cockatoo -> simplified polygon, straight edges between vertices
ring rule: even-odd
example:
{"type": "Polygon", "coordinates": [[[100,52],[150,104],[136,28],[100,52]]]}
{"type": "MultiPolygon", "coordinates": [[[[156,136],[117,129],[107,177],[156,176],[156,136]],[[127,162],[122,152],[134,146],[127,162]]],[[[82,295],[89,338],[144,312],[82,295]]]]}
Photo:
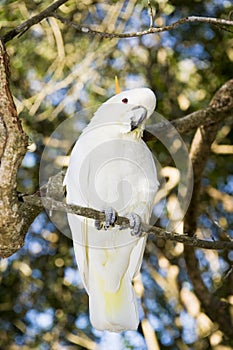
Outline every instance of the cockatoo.
{"type": "Polygon", "coordinates": [[[150,217],[152,212],[154,199],[158,186],[156,167],[151,153],[142,138],[146,120],[152,115],[156,105],[156,98],[153,92],[147,88],[136,88],[119,93],[109,99],[99,107],[88,126],[82,132],[71,153],[68,169],[64,181],[67,193],[66,199],[67,203],[93,208],[105,212],[106,218],[105,225],[101,227],[101,223],[73,214],[68,214],[68,220],[72,235],[75,254],[82,281],[89,296],[90,321],[95,329],[117,332],[137,329],[139,321],[137,301],[132,282],[140,270],[146,241],[146,235],[141,235],[141,222],[149,224],[150,217]],[[116,216],[116,212],[120,215],[129,217],[130,227],[123,229],[114,223],[116,216]]]}

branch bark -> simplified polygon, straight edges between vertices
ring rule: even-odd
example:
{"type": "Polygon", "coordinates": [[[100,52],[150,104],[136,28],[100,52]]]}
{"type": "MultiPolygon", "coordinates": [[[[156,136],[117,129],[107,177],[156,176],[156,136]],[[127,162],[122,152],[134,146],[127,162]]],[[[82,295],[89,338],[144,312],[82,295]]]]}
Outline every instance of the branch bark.
{"type": "MultiPolygon", "coordinates": [[[[0,215],[0,256],[4,257],[8,257],[23,246],[24,242],[24,238],[31,224],[43,208],[41,200],[38,196],[26,196],[24,204],[18,201],[15,190],[16,186],[16,178],[17,170],[26,151],[27,138],[22,129],[16,113],[15,107],[10,93],[8,81],[8,72],[9,70],[7,56],[4,47],[2,43],[1,78],[1,84],[0,89],[2,97],[1,102],[2,106],[0,116],[0,133],[2,141],[0,149],[1,162],[0,173],[1,180],[0,193],[0,209],[2,208],[0,215]]],[[[194,128],[198,125],[205,124],[215,128],[218,122],[232,114],[233,100],[233,79],[222,86],[218,91],[207,109],[195,112],[183,118],[178,119],[172,122],[182,134],[190,130],[188,128],[194,128]]],[[[221,241],[217,242],[201,240],[192,235],[180,235],[174,232],[170,233],[158,227],[149,228],[144,226],[144,229],[160,238],[167,240],[172,240],[196,247],[207,249],[232,249],[232,242],[221,241]]],[[[69,210],[76,210],[75,213],[95,219],[104,220],[103,213],[94,212],[89,208],[69,208],[63,203],[55,203],[54,199],[57,200],[60,194],[56,194],[55,188],[62,188],[62,181],[59,186],[54,186],[52,193],[48,193],[49,198],[43,200],[48,210],[60,210],[69,212],[69,210]]],[[[128,225],[127,219],[119,217],[117,223],[121,225],[128,225]]],[[[195,233],[194,225],[192,228],[186,230],[187,232],[195,233]]],[[[159,130],[162,132],[164,125],[158,125],[159,130]]],[[[197,171],[196,176],[202,172],[197,171]]]]}
{"type": "Polygon", "coordinates": [[[2,41],[5,43],[13,39],[14,37],[19,36],[23,34],[29,29],[36,24],[37,24],[43,20],[43,19],[47,18],[57,10],[60,6],[68,1],[69,0],[58,0],[37,15],[36,15],[25,21],[19,25],[2,36],[2,41]]]}
{"type": "Polygon", "coordinates": [[[0,40],[0,132],[1,136],[0,159],[1,160],[0,165],[0,256],[11,255],[22,246],[24,239],[24,235],[22,235],[23,219],[20,210],[20,204],[18,201],[16,193],[17,175],[17,171],[27,148],[27,137],[22,128],[18,117],[9,86],[9,59],[3,44],[0,40]]]}
{"type": "MultiPolygon", "coordinates": [[[[43,207],[49,211],[57,211],[79,215],[85,217],[96,220],[103,221],[105,220],[105,216],[103,212],[87,207],[83,207],[75,205],[67,204],[56,200],[50,197],[40,197],[36,195],[32,195],[28,196],[24,196],[23,199],[27,207],[31,207],[35,206],[40,208],[42,211],[43,207]]],[[[225,249],[229,250],[233,249],[233,241],[228,242],[226,241],[210,241],[199,239],[194,235],[186,233],[182,235],[178,233],[174,232],[168,232],[164,229],[159,227],[147,225],[142,223],[142,230],[148,234],[154,234],[157,238],[161,238],[165,240],[170,240],[178,242],[195,247],[206,249],[225,249]]],[[[129,221],[126,217],[118,216],[117,217],[115,224],[122,226],[122,234],[124,234],[124,229],[129,227],[129,221]]]]}
{"type": "MultiPolygon", "coordinates": [[[[170,122],[177,130],[180,134],[184,134],[190,132],[195,129],[202,126],[206,126],[207,127],[220,122],[227,119],[231,125],[233,122],[233,79],[231,79],[219,88],[215,94],[208,107],[204,109],[199,110],[192,113],[183,117],[170,121],[170,122]]],[[[150,127],[147,127],[147,131],[145,129],[143,138],[145,142],[153,141],[156,137],[150,133],[150,127]]],[[[156,127],[156,131],[160,133],[166,133],[166,127],[163,123],[159,123],[156,127]]],[[[155,126],[153,124],[153,130],[155,130],[155,126]]]]}
{"type": "Polygon", "coordinates": [[[108,39],[117,38],[125,38],[140,37],[146,35],[153,34],[157,34],[166,31],[170,31],[175,29],[178,27],[187,23],[207,23],[216,26],[220,29],[228,31],[233,32],[230,28],[233,28],[233,21],[224,19],[209,17],[195,16],[191,16],[179,19],[171,24],[160,27],[153,26],[153,19],[152,10],[150,6],[150,25],[147,30],[127,33],[112,33],[99,31],[85,25],[81,25],[59,15],[56,11],[60,6],[69,0],[59,0],[40,13],[25,21],[13,29],[2,36],[2,41],[5,43],[11,40],[15,37],[23,34],[34,25],[39,23],[44,19],[49,17],[53,17],[57,19],[64,24],[75,28],[78,33],[99,36],[103,38],[110,38],[108,39]]]}
{"type": "Polygon", "coordinates": [[[186,23],[207,23],[216,26],[223,30],[232,31],[227,28],[233,27],[233,21],[217,18],[197,16],[191,16],[179,19],[179,20],[169,25],[158,27],[151,26],[151,20],[150,22],[150,26],[147,30],[127,33],[115,33],[103,32],[95,30],[90,27],[85,25],[81,25],[67,19],[61,16],[57,13],[53,13],[52,16],[56,18],[64,24],[71,26],[76,29],[77,32],[84,34],[99,36],[103,38],[111,38],[109,39],[118,38],[125,38],[140,37],[146,35],[153,34],[157,34],[162,32],[169,31],[173,30],[182,25],[186,23]]]}

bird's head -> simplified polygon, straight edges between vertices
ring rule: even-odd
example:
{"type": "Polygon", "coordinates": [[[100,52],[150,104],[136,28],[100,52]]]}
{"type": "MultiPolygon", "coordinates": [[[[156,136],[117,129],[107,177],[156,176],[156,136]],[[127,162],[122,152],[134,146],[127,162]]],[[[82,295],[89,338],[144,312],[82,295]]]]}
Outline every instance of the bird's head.
{"type": "Polygon", "coordinates": [[[116,104],[117,103],[135,107],[140,106],[146,109],[146,119],[148,119],[152,114],[153,113],[156,106],[156,97],[152,90],[148,88],[134,88],[136,89],[127,90],[119,93],[115,95],[109,99],[105,102],[107,104],[112,103],[116,104]]]}
{"type": "Polygon", "coordinates": [[[92,126],[96,124],[103,125],[111,123],[117,125],[120,133],[132,133],[138,137],[141,137],[143,132],[145,123],[147,119],[151,116],[154,111],[156,104],[156,98],[154,93],[148,88],[137,88],[129,90],[123,91],[115,95],[109,99],[104,103],[101,106],[95,114],[91,124],[92,126]]]}
{"type": "Polygon", "coordinates": [[[117,104],[121,110],[120,106],[122,105],[122,109],[125,113],[122,113],[122,121],[125,123],[129,123],[130,127],[130,131],[132,131],[137,134],[138,132],[138,136],[142,136],[142,132],[144,128],[145,121],[152,115],[156,106],[156,97],[154,93],[148,88],[134,88],[136,89],[127,90],[119,93],[115,95],[105,102],[106,106],[108,104],[113,106],[117,104]]]}

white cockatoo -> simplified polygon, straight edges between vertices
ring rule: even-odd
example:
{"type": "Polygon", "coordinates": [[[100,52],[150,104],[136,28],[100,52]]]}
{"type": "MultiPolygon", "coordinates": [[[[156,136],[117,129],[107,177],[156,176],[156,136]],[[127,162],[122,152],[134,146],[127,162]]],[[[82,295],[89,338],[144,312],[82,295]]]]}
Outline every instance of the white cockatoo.
{"type": "Polygon", "coordinates": [[[156,105],[156,98],[153,92],[147,88],[138,88],[122,92],[109,99],[99,107],[88,126],[84,130],[73,148],[64,182],[67,193],[67,203],[93,208],[105,212],[106,221],[104,226],[94,220],[68,213],[68,221],[72,233],[75,255],[84,286],[89,296],[90,319],[93,327],[99,330],[106,330],[117,332],[128,330],[136,330],[139,322],[138,310],[136,296],[132,284],[133,279],[140,270],[146,241],[146,235],[141,236],[140,222],[149,223],[155,195],[158,188],[157,172],[152,155],[142,138],[145,122],[152,114],[156,105]],[[116,212],[122,216],[128,216],[130,223],[130,228],[123,229],[114,223],[116,212]]]}

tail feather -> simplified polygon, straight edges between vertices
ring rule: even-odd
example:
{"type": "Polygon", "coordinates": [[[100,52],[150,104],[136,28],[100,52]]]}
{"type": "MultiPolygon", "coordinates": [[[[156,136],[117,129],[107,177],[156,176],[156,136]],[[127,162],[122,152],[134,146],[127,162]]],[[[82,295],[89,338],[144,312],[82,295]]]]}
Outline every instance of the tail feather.
{"type": "Polygon", "coordinates": [[[121,332],[127,330],[136,330],[139,322],[137,302],[129,274],[127,273],[122,277],[119,289],[115,292],[111,292],[106,289],[105,282],[96,271],[90,277],[89,296],[90,318],[92,325],[99,330],[108,330],[114,332],[121,332]]]}

